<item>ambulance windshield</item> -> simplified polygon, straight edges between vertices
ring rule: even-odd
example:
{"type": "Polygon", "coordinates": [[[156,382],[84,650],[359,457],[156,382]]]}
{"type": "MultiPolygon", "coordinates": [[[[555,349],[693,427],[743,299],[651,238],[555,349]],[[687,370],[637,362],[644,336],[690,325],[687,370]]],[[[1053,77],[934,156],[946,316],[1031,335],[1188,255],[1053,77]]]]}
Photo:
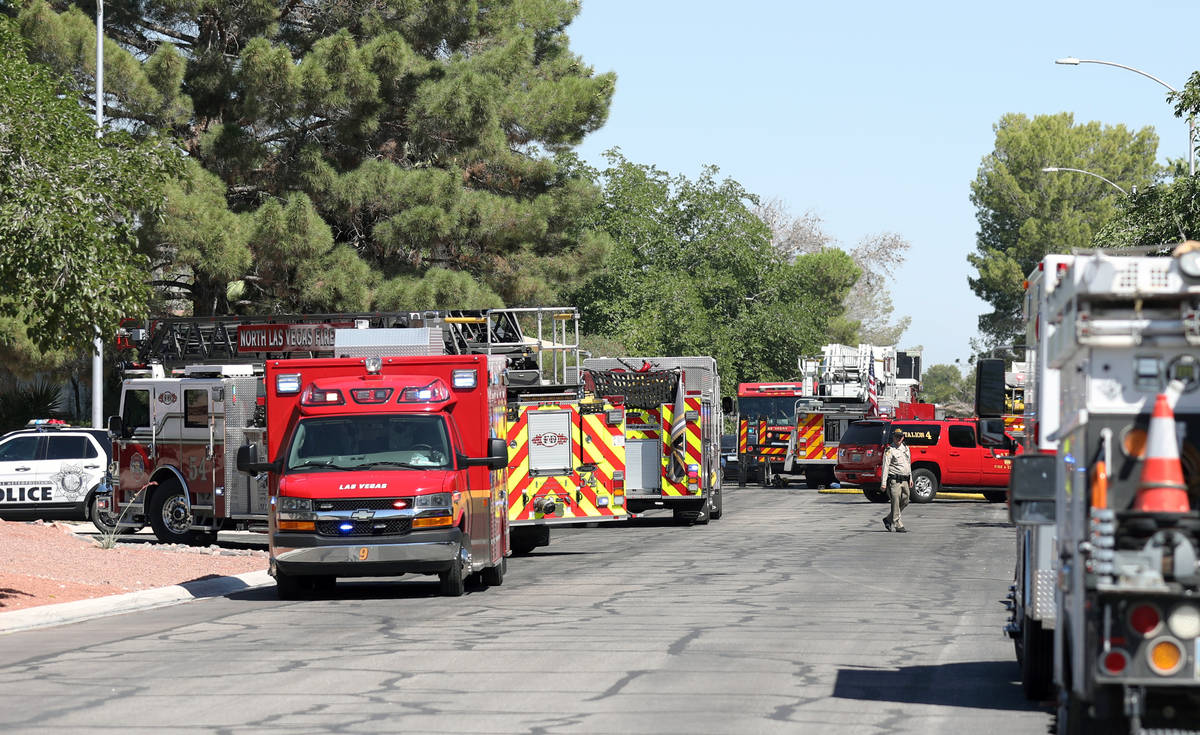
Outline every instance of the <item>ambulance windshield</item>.
{"type": "Polygon", "coordinates": [[[288,453],[287,472],[303,472],[372,469],[446,469],[451,466],[448,436],[445,423],[439,415],[397,414],[393,415],[362,415],[317,417],[302,420],[297,427],[288,453]]]}

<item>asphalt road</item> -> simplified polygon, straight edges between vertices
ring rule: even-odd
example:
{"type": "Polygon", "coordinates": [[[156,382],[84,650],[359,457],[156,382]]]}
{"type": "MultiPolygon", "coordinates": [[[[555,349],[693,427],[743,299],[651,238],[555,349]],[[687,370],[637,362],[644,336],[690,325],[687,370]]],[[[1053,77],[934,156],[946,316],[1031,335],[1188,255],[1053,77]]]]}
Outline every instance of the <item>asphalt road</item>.
{"type": "Polygon", "coordinates": [[[317,601],[279,602],[270,588],[61,627],[0,636],[0,729],[6,733],[159,730],[181,733],[861,733],[1048,733],[1054,720],[1049,707],[1025,702],[1011,644],[1002,634],[1004,596],[1011,577],[1013,533],[1004,506],[972,500],[945,500],[906,511],[907,535],[886,533],[879,521],[884,509],[856,495],[820,494],[811,489],[729,488],[723,518],[706,526],[680,527],[654,514],[631,523],[556,531],[551,547],[510,561],[505,584],[455,599],[438,597],[435,577],[340,582],[335,593],[317,601]]]}

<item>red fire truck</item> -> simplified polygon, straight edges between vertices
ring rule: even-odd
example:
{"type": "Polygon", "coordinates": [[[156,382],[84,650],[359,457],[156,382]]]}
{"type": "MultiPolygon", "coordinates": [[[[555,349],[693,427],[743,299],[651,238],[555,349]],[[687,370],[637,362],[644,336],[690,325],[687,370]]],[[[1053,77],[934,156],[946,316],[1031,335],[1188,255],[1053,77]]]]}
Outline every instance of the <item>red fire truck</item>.
{"type": "Polygon", "coordinates": [[[437,573],[444,595],[462,595],[466,578],[478,571],[485,585],[502,584],[508,540],[504,357],[479,355],[272,360],[266,364],[266,460],[260,462],[256,443],[238,448],[237,468],[244,473],[268,475],[270,566],[280,597],[286,599],[333,584],[336,578],[437,573]]]}

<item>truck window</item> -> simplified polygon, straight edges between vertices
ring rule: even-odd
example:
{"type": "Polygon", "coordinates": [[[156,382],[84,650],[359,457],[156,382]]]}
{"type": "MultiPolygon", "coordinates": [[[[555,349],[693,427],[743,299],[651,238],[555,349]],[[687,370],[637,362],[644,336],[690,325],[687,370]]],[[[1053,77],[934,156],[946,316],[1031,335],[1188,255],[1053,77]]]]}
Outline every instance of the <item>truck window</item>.
{"type": "Polygon", "coordinates": [[[976,445],[973,427],[968,426],[949,426],[948,440],[951,447],[962,448],[975,448],[976,445]]]}
{"type": "Polygon", "coordinates": [[[99,455],[93,444],[85,436],[50,436],[46,459],[55,460],[92,458],[99,455]]]}
{"type": "Polygon", "coordinates": [[[852,423],[842,435],[839,444],[846,445],[878,446],[885,443],[884,437],[889,425],[885,423],[852,423]]]}
{"type": "Polygon", "coordinates": [[[442,417],[437,415],[398,414],[394,415],[359,415],[318,417],[302,420],[297,427],[287,454],[287,470],[303,472],[342,469],[374,468],[383,469],[446,469],[450,467],[452,455],[446,426],[442,417]]]}
{"type": "Polygon", "coordinates": [[[137,390],[125,390],[121,415],[125,426],[128,430],[138,428],[150,428],[149,389],[139,389],[137,390]]]}
{"type": "Polygon", "coordinates": [[[739,396],[737,400],[737,408],[740,419],[755,420],[762,418],[772,424],[789,424],[795,420],[795,406],[797,401],[802,399],[796,396],[783,396],[761,397],[753,396],[745,397],[739,396]]]}
{"type": "Polygon", "coordinates": [[[905,443],[911,446],[933,446],[939,442],[941,425],[903,424],[898,424],[894,427],[903,431],[905,436],[905,443]]]}
{"type": "Polygon", "coordinates": [[[207,389],[186,389],[184,393],[185,413],[184,426],[190,428],[207,428],[209,424],[209,405],[207,389]]]}

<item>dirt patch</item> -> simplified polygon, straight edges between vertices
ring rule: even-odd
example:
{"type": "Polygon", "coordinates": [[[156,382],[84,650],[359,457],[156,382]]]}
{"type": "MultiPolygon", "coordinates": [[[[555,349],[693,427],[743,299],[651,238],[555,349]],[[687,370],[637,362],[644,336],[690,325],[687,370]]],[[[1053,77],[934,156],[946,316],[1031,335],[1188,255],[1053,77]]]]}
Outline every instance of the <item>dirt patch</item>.
{"type": "Polygon", "coordinates": [[[69,525],[62,523],[0,521],[0,613],[34,606],[99,597],[183,583],[214,576],[235,575],[267,569],[267,552],[256,550],[229,550],[213,546],[200,548],[174,545],[119,544],[114,549],[101,549],[89,536],[76,536],[69,525]]]}

